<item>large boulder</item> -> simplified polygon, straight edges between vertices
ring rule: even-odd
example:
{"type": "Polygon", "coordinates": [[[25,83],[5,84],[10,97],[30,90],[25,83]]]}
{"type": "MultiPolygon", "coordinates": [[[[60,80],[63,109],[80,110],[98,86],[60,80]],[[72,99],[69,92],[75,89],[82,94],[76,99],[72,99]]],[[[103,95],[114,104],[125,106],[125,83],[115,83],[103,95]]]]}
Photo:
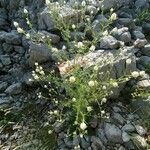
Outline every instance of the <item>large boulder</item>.
{"type": "MultiPolygon", "coordinates": [[[[106,71],[110,71],[110,74],[111,78],[116,79],[117,79],[124,76],[125,75],[130,75],[130,73],[137,70],[136,65],[136,58],[134,54],[135,50],[133,47],[126,47],[125,49],[117,50],[110,50],[104,51],[106,50],[100,50],[93,52],[91,52],[86,55],[82,57],[76,58],[77,59],[75,62],[76,62],[83,67],[88,67],[94,65],[98,65],[100,69],[99,70],[104,73],[103,75],[99,75],[102,81],[105,76],[106,71]],[[127,64],[126,61],[127,59],[131,59],[132,60],[131,64],[127,64]]],[[[67,62],[60,65],[59,68],[60,72],[62,75],[69,71],[75,65],[73,60],[72,59],[68,66],[68,64],[67,62]]],[[[110,96],[113,98],[117,98],[120,92],[124,87],[126,82],[123,83],[125,84],[119,84],[121,85],[113,90],[113,95],[110,96]]]]}
{"type": "Polygon", "coordinates": [[[44,10],[39,13],[38,16],[38,28],[42,30],[52,30],[56,28],[56,24],[52,15],[51,16],[51,11],[56,11],[56,9],[62,20],[67,24],[76,24],[78,21],[80,17],[79,12],[80,11],[75,10],[67,5],[61,6],[57,6],[59,5],[52,4],[50,8],[48,6],[44,8],[44,10]]]}
{"type": "Polygon", "coordinates": [[[35,62],[42,63],[49,61],[53,60],[52,59],[51,55],[50,50],[47,45],[39,43],[39,44],[31,42],[30,44],[29,55],[30,56],[29,59],[29,66],[32,67],[34,66],[35,62]]]}

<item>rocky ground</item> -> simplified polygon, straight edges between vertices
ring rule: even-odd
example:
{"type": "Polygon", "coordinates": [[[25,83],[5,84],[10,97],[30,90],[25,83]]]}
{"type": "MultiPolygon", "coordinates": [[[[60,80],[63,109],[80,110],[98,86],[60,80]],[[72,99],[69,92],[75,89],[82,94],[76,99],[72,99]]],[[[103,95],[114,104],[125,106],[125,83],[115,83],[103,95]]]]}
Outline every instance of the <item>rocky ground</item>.
{"type": "MultiPolygon", "coordinates": [[[[22,141],[26,141],[25,149],[30,145],[37,145],[37,138],[34,142],[29,140],[37,131],[31,127],[36,118],[44,122],[45,120],[43,116],[46,111],[45,108],[52,108],[46,101],[37,100],[36,94],[39,90],[35,83],[29,80],[32,78],[32,72],[35,61],[46,67],[54,67],[54,61],[48,49],[42,44],[37,44],[29,41],[23,36],[17,32],[13,24],[16,20],[24,29],[29,30],[25,20],[25,17],[23,12],[24,8],[28,8],[30,19],[32,20],[34,27],[38,30],[40,34],[49,36],[51,38],[54,45],[62,45],[61,36],[55,32],[55,26],[48,14],[49,14],[43,0],[1,0],[0,3],[0,110],[1,108],[0,114],[11,117],[11,121],[9,121],[9,125],[7,130],[3,130],[4,126],[0,127],[0,147],[4,150],[15,149],[22,141]],[[15,111],[20,113],[24,119],[18,122],[16,119],[15,111]],[[31,111],[26,109],[27,105],[31,107],[31,111]],[[37,106],[34,110],[32,103],[33,103],[37,106]],[[6,112],[2,111],[7,108],[6,112]],[[8,129],[12,132],[7,132],[8,129]]],[[[139,70],[143,70],[147,73],[141,80],[135,81],[131,81],[120,90],[127,91],[129,88],[137,86],[142,88],[149,89],[150,87],[150,42],[149,34],[150,30],[150,19],[138,18],[138,14],[144,9],[150,9],[150,0],[105,0],[102,2],[95,0],[91,2],[89,0],[88,11],[92,11],[96,16],[93,21],[93,29],[99,32],[98,24],[101,22],[107,22],[107,13],[103,15],[99,15],[97,10],[103,3],[105,12],[111,8],[116,8],[118,18],[114,25],[117,29],[113,30],[111,35],[103,37],[101,43],[97,46],[97,50],[96,54],[91,52],[88,56],[94,63],[98,61],[100,57],[107,56],[107,53],[114,53],[118,49],[123,46],[125,54],[119,59],[119,63],[114,64],[115,68],[115,76],[121,76],[122,72],[127,68],[130,68],[130,71],[139,70]],[[131,66],[125,66],[124,57],[128,58],[132,57],[134,61],[131,66]]],[[[138,149],[148,149],[148,139],[149,133],[148,126],[143,125],[143,113],[149,115],[150,107],[150,98],[133,101],[129,106],[128,104],[130,98],[127,95],[126,100],[127,103],[121,102],[112,102],[107,109],[107,115],[100,121],[95,118],[92,120],[91,125],[95,134],[88,137],[80,137],[70,142],[62,128],[58,125],[56,129],[58,145],[58,149],[64,150],[71,149],[76,145],[80,145],[81,149],[90,150],[107,150],[111,149],[115,150],[138,149]]],[[[68,18],[73,18],[74,23],[76,20],[77,12],[75,13],[71,7],[75,4],[72,0],[67,1],[67,8],[62,9],[62,16],[68,18]]],[[[79,35],[84,33],[80,32],[79,35]]]]}

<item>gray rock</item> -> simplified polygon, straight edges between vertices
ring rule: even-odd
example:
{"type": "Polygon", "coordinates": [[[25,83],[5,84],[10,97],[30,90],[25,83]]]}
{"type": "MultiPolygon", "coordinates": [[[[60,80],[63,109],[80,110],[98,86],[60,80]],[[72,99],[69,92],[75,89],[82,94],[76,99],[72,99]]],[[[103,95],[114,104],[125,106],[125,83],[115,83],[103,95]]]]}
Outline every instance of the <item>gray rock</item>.
{"type": "Polygon", "coordinates": [[[150,23],[145,23],[142,25],[144,33],[149,33],[150,31],[150,23]]]}
{"type": "Polygon", "coordinates": [[[122,34],[121,33],[119,40],[124,42],[125,43],[131,42],[131,36],[130,32],[126,32],[122,34]]]}
{"type": "Polygon", "coordinates": [[[125,119],[118,113],[113,113],[112,117],[114,117],[112,118],[120,124],[124,124],[125,123],[125,119]]]}
{"type": "Polygon", "coordinates": [[[100,48],[107,49],[116,49],[120,47],[120,44],[118,40],[117,42],[117,38],[116,40],[113,36],[108,35],[110,36],[106,36],[102,38],[100,44],[100,48]]]}
{"type": "Polygon", "coordinates": [[[101,31],[101,27],[100,29],[101,25],[107,25],[108,24],[108,20],[105,16],[101,14],[102,15],[98,15],[96,19],[96,20],[93,21],[92,25],[92,29],[96,32],[100,32],[101,31]]]}
{"type": "Polygon", "coordinates": [[[119,107],[115,106],[113,107],[113,111],[117,113],[122,111],[121,110],[119,107]]]}
{"type": "Polygon", "coordinates": [[[3,47],[4,52],[8,53],[6,52],[12,52],[13,50],[13,45],[5,43],[4,42],[3,47]]]}
{"type": "Polygon", "coordinates": [[[32,72],[28,72],[24,74],[23,77],[22,82],[29,86],[32,86],[36,81],[34,79],[32,75],[32,72]]]}
{"type": "Polygon", "coordinates": [[[108,140],[107,139],[105,135],[104,130],[99,128],[96,133],[97,135],[104,144],[105,145],[107,145],[108,140]]]}
{"type": "Polygon", "coordinates": [[[135,148],[135,147],[132,141],[131,140],[128,142],[124,143],[125,148],[128,150],[134,150],[135,148]]]}
{"type": "Polygon", "coordinates": [[[145,8],[149,6],[148,2],[146,1],[148,0],[137,0],[135,3],[136,8],[145,8]]]}
{"type": "MultiPolygon", "coordinates": [[[[61,131],[63,126],[62,123],[58,122],[56,122],[54,126],[54,129],[56,133],[62,132],[61,131]]],[[[66,143],[68,141],[66,138],[66,143]]]]}
{"type": "Polygon", "coordinates": [[[146,131],[143,127],[139,125],[135,125],[136,130],[140,136],[142,136],[146,134],[146,131]]]}
{"type": "Polygon", "coordinates": [[[105,10],[109,10],[109,9],[118,7],[118,8],[124,5],[128,5],[130,1],[131,0],[103,0],[102,3],[102,5],[104,5],[103,9],[105,10]]]}
{"type": "Polygon", "coordinates": [[[144,66],[146,66],[150,65],[150,57],[147,56],[143,56],[139,58],[141,59],[138,60],[138,63],[144,66]]]}
{"type": "Polygon", "coordinates": [[[21,44],[21,36],[14,30],[12,30],[12,31],[4,34],[4,37],[3,37],[6,42],[6,43],[11,44],[17,45],[21,44]]]}
{"type": "Polygon", "coordinates": [[[4,38],[7,33],[8,32],[3,31],[0,31],[0,41],[4,41],[4,38]]]}
{"type": "Polygon", "coordinates": [[[25,49],[21,46],[14,46],[14,50],[18,53],[20,54],[24,54],[25,53],[25,49]]]}
{"type": "Polygon", "coordinates": [[[60,37],[58,35],[50,33],[46,31],[39,31],[38,34],[42,37],[43,36],[48,38],[52,40],[50,41],[54,44],[55,44],[59,43],[60,39],[60,37]]]}
{"type": "Polygon", "coordinates": [[[144,46],[145,47],[141,49],[142,53],[145,55],[150,57],[150,44],[148,44],[144,46]]]}
{"type": "Polygon", "coordinates": [[[1,54],[0,59],[2,63],[2,64],[6,66],[11,64],[11,61],[9,56],[7,55],[2,55],[1,54]]]}
{"type": "Polygon", "coordinates": [[[128,132],[134,132],[135,131],[135,127],[131,124],[127,124],[123,126],[122,129],[123,131],[128,132]]]}
{"type": "Polygon", "coordinates": [[[90,142],[87,142],[83,137],[81,140],[81,147],[85,149],[88,149],[89,145],[90,147],[90,142]]]}
{"type": "Polygon", "coordinates": [[[9,3],[9,9],[12,10],[16,10],[19,6],[19,4],[20,0],[10,0],[9,3]]]}
{"type": "MultiPolygon", "coordinates": [[[[65,5],[61,7],[62,6],[55,6],[57,5],[53,3],[51,8],[55,10],[57,10],[60,12],[58,13],[62,15],[60,16],[62,17],[64,22],[68,24],[76,24],[79,18],[79,12],[66,5],[65,7],[65,5]]],[[[46,7],[42,12],[38,14],[38,25],[39,29],[46,30],[52,30],[56,28],[56,25],[50,13],[50,11],[48,7],[46,7]]],[[[52,9],[51,11],[53,11],[52,9]]]]}
{"type": "Polygon", "coordinates": [[[7,19],[8,19],[7,12],[7,10],[3,8],[0,8],[0,18],[7,19]]]}
{"type": "Polygon", "coordinates": [[[120,18],[119,17],[118,22],[120,25],[124,25],[125,27],[129,27],[133,24],[133,20],[129,18],[120,18]]]}
{"type": "Polygon", "coordinates": [[[20,83],[16,83],[11,85],[5,90],[5,93],[12,95],[20,94],[22,90],[22,84],[20,83]]]}
{"type": "Polygon", "coordinates": [[[147,40],[145,39],[137,39],[134,43],[134,47],[137,48],[142,48],[147,44],[147,40]]]}
{"type": "Polygon", "coordinates": [[[69,138],[65,138],[67,139],[64,139],[64,141],[66,145],[68,148],[72,148],[73,147],[73,143],[69,138]]]}
{"type": "Polygon", "coordinates": [[[80,142],[80,137],[78,136],[74,137],[73,138],[73,146],[78,146],[80,142]]]}
{"type": "Polygon", "coordinates": [[[7,82],[0,82],[0,92],[2,92],[7,88],[8,84],[7,82]]]}
{"type": "Polygon", "coordinates": [[[92,142],[91,146],[93,150],[97,150],[102,149],[100,150],[105,150],[105,147],[101,141],[98,137],[92,136],[91,138],[91,142],[92,142]]]}
{"type": "Polygon", "coordinates": [[[116,126],[112,124],[106,123],[104,128],[106,136],[109,142],[121,144],[123,143],[122,138],[122,134],[120,129],[116,126]]]}
{"type": "Polygon", "coordinates": [[[0,68],[4,67],[3,66],[3,65],[0,61],[0,68]]]}
{"type": "Polygon", "coordinates": [[[0,109],[2,104],[2,106],[5,104],[9,104],[10,102],[10,98],[9,97],[5,97],[5,98],[0,97],[0,109]]]}
{"type": "Polygon", "coordinates": [[[123,142],[129,142],[130,140],[130,135],[129,137],[128,133],[124,132],[122,134],[122,138],[123,142]]]}
{"type": "Polygon", "coordinates": [[[48,47],[46,46],[48,45],[41,44],[31,43],[30,46],[29,57],[30,55],[29,60],[29,64],[32,68],[34,66],[35,62],[42,63],[49,61],[50,61],[52,60],[50,51],[48,47]]]}
{"type": "Polygon", "coordinates": [[[145,38],[145,35],[140,31],[135,31],[137,30],[133,31],[133,35],[134,39],[141,39],[145,38]]]}

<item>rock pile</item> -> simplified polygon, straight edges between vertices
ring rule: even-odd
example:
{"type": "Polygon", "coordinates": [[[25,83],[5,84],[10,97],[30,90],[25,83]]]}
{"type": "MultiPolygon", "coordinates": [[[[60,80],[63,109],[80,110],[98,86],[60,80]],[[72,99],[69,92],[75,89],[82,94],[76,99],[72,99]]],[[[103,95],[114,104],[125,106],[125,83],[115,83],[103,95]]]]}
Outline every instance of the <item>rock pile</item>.
{"type": "MultiPolygon", "coordinates": [[[[39,34],[50,37],[53,43],[56,47],[62,44],[61,38],[55,27],[55,25],[50,16],[48,9],[43,0],[1,0],[0,3],[0,108],[11,104],[18,109],[20,108],[22,102],[27,100],[26,93],[27,88],[35,88],[29,81],[32,77],[31,73],[35,62],[39,62],[41,65],[50,64],[54,64],[54,60],[48,48],[42,43],[39,44],[26,40],[24,36],[20,35],[16,30],[13,24],[16,20],[24,29],[29,30],[29,29],[25,21],[25,17],[23,11],[26,7],[29,11],[29,16],[33,23],[34,28],[38,30],[39,34]]],[[[150,70],[150,46],[149,42],[150,20],[142,23],[140,26],[136,22],[138,15],[142,10],[150,7],[150,0],[102,0],[104,1],[95,0],[91,1],[87,0],[88,7],[87,14],[94,15],[96,16],[92,19],[93,30],[100,32],[99,31],[99,25],[102,21],[106,23],[108,22],[107,15],[107,11],[111,8],[115,8],[118,16],[118,18],[112,26],[111,29],[110,35],[104,36],[100,43],[96,46],[98,51],[87,54],[87,58],[90,64],[101,60],[102,57],[107,57],[108,53],[114,54],[117,51],[122,51],[119,60],[114,64],[115,72],[113,72],[115,77],[119,77],[127,68],[128,71],[143,70],[147,72],[147,76],[141,80],[134,84],[134,86],[139,86],[143,88],[150,88],[150,78],[149,74],[150,70]],[[125,58],[131,58],[132,62],[131,66],[126,66],[125,58]],[[102,7],[105,13],[102,15],[98,15],[98,8],[102,7]]],[[[96,128],[96,136],[79,138],[72,141],[70,141],[66,138],[64,132],[59,132],[58,141],[58,149],[70,149],[79,144],[84,150],[113,149],[123,150],[128,149],[136,149],[136,143],[142,149],[146,149],[146,143],[144,137],[146,131],[135,122],[139,119],[136,115],[128,114],[130,113],[122,108],[124,107],[117,104],[111,108],[110,118],[106,120],[96,128]],[[129,135],[133,132],[132,136],[129,135]]],[[[71,23],[76,23],[80,18],[80,12],[78,12],[73,8],[75,0],[69,0],[64,7],[60,9],[61,16],[71,23]]],[[[144,113],[149,113],[149,106],[147,110],[147,104],[150,105],[150,99],[145,100],[133,102],[134,108],[139,110],[139,104],[146,112],[144,113]]],[[[117,94],[125,87],[123,86],[118,89],[117,94]]],[[[76,3],[76,5],[81,5],[80,0],[76,3]]],[[[81,30],[78,35],[82,35],[84,34],[81,30]]],[[[29,97],[35,97],[31,94],[29,97]]],[[[2,139],[0,137],[0,144],[2,139]]],[[[73,31],[71,34],[74,35],[73,31]]]]}

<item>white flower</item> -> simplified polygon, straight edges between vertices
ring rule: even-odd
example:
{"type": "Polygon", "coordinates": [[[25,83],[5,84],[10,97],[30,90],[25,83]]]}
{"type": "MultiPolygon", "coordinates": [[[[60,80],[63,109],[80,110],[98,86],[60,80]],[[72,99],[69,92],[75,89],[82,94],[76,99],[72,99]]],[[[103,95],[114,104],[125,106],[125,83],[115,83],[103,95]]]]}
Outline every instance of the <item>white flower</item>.
{"type": "Polygon", "coordinates": [[[102,36],[107,36],[108,35],[108,31],[107,30],[102,33],[104,35],[102,36]]]}
{"type": "Polygon", "coordinates": [[[89,13],[93,14],[95,12],[92,11],[89,13]]]}
{"type": "Polygon", "coordinates": [[[90,106],[88,106],[87,109],[88,112],[91,112],[92,111],[92,107],[90,106]]]}
{"type": "Polygon", "coordinates": [[[118,83],[117,82],[113,82],[112,85],[114,87],[118,87],[118,83]]]}
{"type": "Polygon", "coordinates": [[[86,18],[87,21],[90,22],[90,18],[86,18]]]}
{"type": "Polygon", "coordinates": [[[56,114],[57,116],[58,112],[57,109],[56,111],[55,109],[54,114],[56,114]]]}
{"type": "Polygon", "coordinates": [[[106,86],[103,86],[102,89],[105,90],[107,89],[106,86]]]}
{"type": "Polygon", "coordinates": [[[50,130],[49,129],[48,134],[52,134],[52,130],[50,130]]]}
{"type": "Polygon", "coordinates": [[[52,52],[58,52],[58,49],[53,47],[52,50],[52,52]]]}
{"type": "Polygon", "coordinates": [[[86,2],[84,1],[83,0],[81,4],[84,8],[86,6],[86,2]]]}
{"type": "Polygon", "coordinates": [[[96,48],[93,44],[90,48],[90,51],[94,51],[96,48]]]}
{"type": "Polygon", "coordinates": [[[77,48],[82,48],[84,46],[82,42],[78,42],[77,44],[77,48]]]}
{"type": "Polygon", "coordinates": [[[62,47],[62,50],[66,50],[66,46],[64,44],[62,47]]]}
{"type": "Polygon", "coordinates": [[[75,102],[76,100],[76,98],[72,98],[72,101],[75,102]]]}
{"type": "Polygon", "coordinates": [[[26,35],[26,39],[30,39],[30,34],[28,32],[26,35]]]}
{"type": "Polygon", "coordinates": [[[35,62],[35,66],[38,66],[38,62],[35,62]]]}
{"type": "Polygon", "coordinates": [[[45,4],[48,5],[50,4],[50,0],[45,0],[45,4]]]}
{"type": "Polygon", "coordinates": [[[101,112],[102,115],[106,113],[105,112],[103,109],[101,112]]]}
{"type": "Polygon", "coordinates": [[[77,28],[76,27],[73,23],[72,28],[73,29],[77,28]]]}
{"type": "Polygon", "coordinates": [[[24,33],[24,30],[22,28],[18,27],[17,28],[18,33],[24,33]]]}
{"type": "Polygon", "coordinates": [[[71,76],[69,79],[70,82],[73,83],[74,83],[76,79],[75,78],[74,76],[71,76]]]}
{"type": "Polygon", "coordinates": [[[27,19],[27,24],[30,25],[30,21],[28,20],[27,19]]]}
{"type": "Polygon", "coordinates": [[[94,70],[97,71],[99,69],[97,65],[95,67],[94,65],[94,70]]]}
{"type": "Polygon", "coordinates": [[[104,97],[101,101],[101,103],[106,103],[107,101],[106,97],[105,99],[104,97]]]}
{"type": "Polygon", "coordinates": [[[37,80],[39,79],[39,76],[38,75],[34,75],[34,79],[37,80]]]}
{"type": "Polygon", "coordinates": [[[25,7],[24,9],[24,13],[27,14],[28,14],[28,11],[25,7]]]}
{"type": "Polygon", "coordinates": [[[140,70],[139,75],[143,77],[144,75],[145,77],[145,71],[141,71],[140,70]]]}
{"type": "Polygon", "coordinates": [[[30,82],[33,80],[31,79],[27,80],[30,82]]]}
{"type": "Polygon", "coordinates": [[[126,60],[127,65],[128,64],[131,64],[132,60],[130,58],[126,60]]]}
{"type": "Polygon", "coordinates": [[[88,127],[87,126],[83,121],[80,125],[80,129],[83,130],[84,130],[88,127]]]}
{"type": "Polygon", "coordinates": [[[89,81],[88,84],[91,88],[92,87],[95,85],[95,82],[93,81],[89,81]]]}
{"type": "Polygon", "coordinates": [[[15,27],[18,27],[19,26],[18,22],[16,22],[14,21],[13,23],[15,27]]]}
{"type": "Polygon", "coordinates": [[[115,13],[113,13],[110,18],[112,21],[117,19],[117,14],[115,13]]]}
{"type": "Polygon", "coordinates": [[[112,8],[111,7],[110,12],[113,12],[115,10],[112,8]]]}
{"type": "Polygon", "coordinates": [[[45,72],[43,70],[39,72],[41,75],[45,75],[45,72]]]}
{"type": "Polygon", "coordinates": [[[131,75],[135,78],[139,77],[139,72],[135,71],[133,71],[131,75]]]}

